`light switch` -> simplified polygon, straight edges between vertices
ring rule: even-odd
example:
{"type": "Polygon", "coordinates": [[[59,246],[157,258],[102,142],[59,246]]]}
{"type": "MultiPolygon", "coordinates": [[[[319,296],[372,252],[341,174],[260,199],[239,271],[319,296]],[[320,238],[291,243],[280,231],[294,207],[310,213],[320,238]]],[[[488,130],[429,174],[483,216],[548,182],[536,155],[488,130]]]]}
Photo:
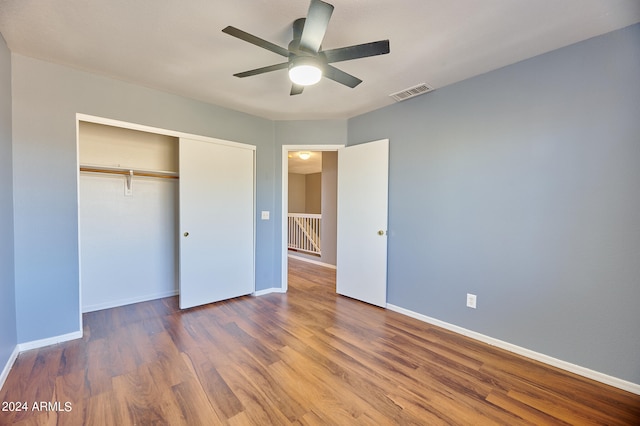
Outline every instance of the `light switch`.
{"type": "Polygon", "coordinates": [[[270,212],[268,211],[262,211],[261,214],[261,219],[264,220],[269,220],[270,216],[270,212]]]}

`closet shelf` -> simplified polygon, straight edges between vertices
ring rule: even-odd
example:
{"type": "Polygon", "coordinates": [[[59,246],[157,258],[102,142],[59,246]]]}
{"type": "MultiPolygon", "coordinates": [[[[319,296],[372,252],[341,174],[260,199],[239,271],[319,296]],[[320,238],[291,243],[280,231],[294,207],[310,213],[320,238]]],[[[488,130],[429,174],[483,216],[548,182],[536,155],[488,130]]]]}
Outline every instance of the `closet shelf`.
{"type": "Polygon", "coordinates": [[[131,168],[103,166],[98,165],[80,164],[80,172],[99,173],[126,175],[172,179],[178,179],[179,175],[177,172],[163,171],[139,169],[131,168]]]}

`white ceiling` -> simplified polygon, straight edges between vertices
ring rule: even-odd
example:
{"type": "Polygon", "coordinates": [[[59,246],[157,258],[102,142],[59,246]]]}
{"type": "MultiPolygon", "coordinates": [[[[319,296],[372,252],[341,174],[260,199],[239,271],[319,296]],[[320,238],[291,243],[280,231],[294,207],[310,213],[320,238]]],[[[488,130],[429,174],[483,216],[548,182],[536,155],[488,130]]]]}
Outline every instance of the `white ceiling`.
{"type": "Polygon", "coordinates": [[[309,174],[322,172],[322,151],[290,151],[288,155],[288,172],[298,174],[309,174]],[[302,152],[309,153],[310,157],[306,160],[301,159],[298,155],[302,152]]]}
{"type": "Polygon", "coordinates": [[[384,39],[390,39],[391,54],[334,64],[339,68],[362,79],[363,83],[351,89],[326,79],[297,96],[289,96],[290,84],[285,70],[241,79],[231,76],[235,73],[282,62],[282,57],[220,32],[225,26],[231,25],[286,48],[291,38],[291,23],[307,14],[309,0],[134,0],[0,0],[0,31],[12,52],[77,68],[276,120],[347,118],[391,104],[390,94],[424,82],[436,89],[585,39],[640,22],[640,0],[327,0],[336,6],[323,43],[324,50],[384,39]]]}

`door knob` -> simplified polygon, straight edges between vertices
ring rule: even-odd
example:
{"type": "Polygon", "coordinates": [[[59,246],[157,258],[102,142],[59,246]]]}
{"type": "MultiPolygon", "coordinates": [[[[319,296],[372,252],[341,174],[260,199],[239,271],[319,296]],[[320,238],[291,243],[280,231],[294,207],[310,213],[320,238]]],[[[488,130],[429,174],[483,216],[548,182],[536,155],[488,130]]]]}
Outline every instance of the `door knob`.
{"type": "Polygon", "coordinates": [[[183,236],[184,234],[184,237],[188,237],[189,236],[189,232],[184,232],[183,236]]]}
{"type": "Polygon", "coordinates": [[[378,235],[382,236],[386,233],[382,230],[379,230],[378,233],[378,235]]]}

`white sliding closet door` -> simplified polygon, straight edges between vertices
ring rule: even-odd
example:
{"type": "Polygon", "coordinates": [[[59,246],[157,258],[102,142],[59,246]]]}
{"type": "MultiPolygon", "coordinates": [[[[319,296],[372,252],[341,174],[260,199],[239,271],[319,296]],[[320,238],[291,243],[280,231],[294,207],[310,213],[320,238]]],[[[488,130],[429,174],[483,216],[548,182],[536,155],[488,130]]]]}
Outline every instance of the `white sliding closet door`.
{"type": "Polygon", "coordinates": [[[181,138],[179,152],[180,182],[179,187],[180,219],[180,305],[182,309],[249,294],[254,291],[254,150],[236,145],[221,144],[181,138]]]}

